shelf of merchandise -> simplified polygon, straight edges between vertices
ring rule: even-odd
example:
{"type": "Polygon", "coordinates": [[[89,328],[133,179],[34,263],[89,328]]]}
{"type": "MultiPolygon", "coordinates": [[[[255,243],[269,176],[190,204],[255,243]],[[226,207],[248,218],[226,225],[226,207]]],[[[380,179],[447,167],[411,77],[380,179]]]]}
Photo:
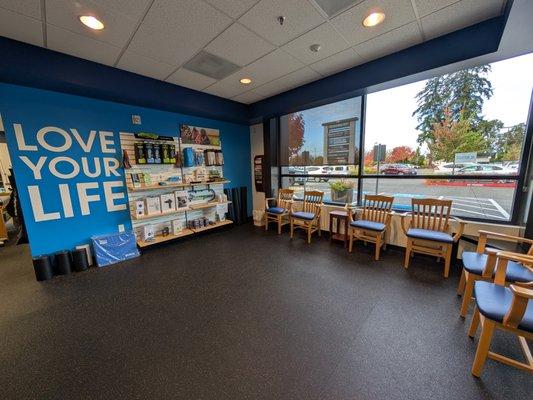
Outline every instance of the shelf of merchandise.
{"type": "Polygon", "coordinates": [[[189,205],[189,211],[193,211],[207,208],[214,207],[220,204],[229,204],[232,202],[228,201],[226,202],[210,202],[203,204],[195,204],[189,205]]]}
{"type": "Polygon", "coordinates": [[[157,236],[152,240],[148,241],[140,240],[137,241],[137,245],[141,248],[144,248],[156,244],[165,242],[184,237],[189,236],[194,234],[195,232],[191,229],[186,228],[181,231],[178,235],[175,235],[171,234],[167,236],[157,236]]]}
{"type": "Polygon", "coordinates": [[[198,233],[209,230],[217,228],[221,226],[233,224],[233,221],[226,219],[227,220],[216,222],[215,224],[204,227],[198,228],[192,228],[192,229],[194,233],[198,233]]]}
{"type": "Polygon", "coordinates": [[[219,181],[211,181],[192,183],[172,183],[164,185],[160,185],[144,186],[137,187],[127,186],[128,191],[135,192],[144,191],[159,190],[163,190],[175,188],[181,188],[198,186],[224,184],[231,182],[228,180],[223,180],[219,181]]]}
{"type": "Polygon", "coordinates": [[[137,216],[132,214],[131,216],[132,220],[139,220],[137,221],[143,220],[159,218],[171,215],[174,215],[184,213],[188,211],[191,211],[191,209],[187,207],[188,208],[184,208],[177,210],[173,211],[163,212],[156,214],[137,216]]]}

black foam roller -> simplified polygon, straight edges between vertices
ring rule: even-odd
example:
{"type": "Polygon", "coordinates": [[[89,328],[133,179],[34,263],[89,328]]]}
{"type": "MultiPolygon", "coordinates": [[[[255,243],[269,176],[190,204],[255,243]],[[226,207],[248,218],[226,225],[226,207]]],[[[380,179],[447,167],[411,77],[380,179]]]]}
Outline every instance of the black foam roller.
{"type": "Polygon", "coordinates": [[[72,271],[70,252],[68,251],[62,251],[55,254],[55,272],[57,275],[61,275],[70,274],[72,271]]]}
{"type": "Polygon", "coordinates": [[[33,263],[36,279],[38,281],[45,281],[51,279],[53,276],[53,270],[52,265],[48,256],[38,256],[33,258],[33,263]]]}
{"type": "Polygon", "coordinates": [[[248,214],[247,206],[248,201],[247,196],[248,198],[247,189],[247,188],[248,187],[244,186],[240,188],[241,192],[241,200],[240,204],[241,208],[241,223],[244,223],[243,224],[247,222],[248,214]]]}
{"type": "Polygon", "coordinates": [[[88,268],[88,259],[86,250],[83,248],[79,249],[76,249],[72,251],[72,265],[74,270],[78,272],[87,270],[88,268]]]}

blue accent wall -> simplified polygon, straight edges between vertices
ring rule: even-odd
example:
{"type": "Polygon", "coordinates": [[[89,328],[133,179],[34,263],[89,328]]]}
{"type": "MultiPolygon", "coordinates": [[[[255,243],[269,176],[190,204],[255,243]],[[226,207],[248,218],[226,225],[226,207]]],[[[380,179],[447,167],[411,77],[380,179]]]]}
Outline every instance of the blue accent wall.
{"type": "MultiPolygon", "coordinates": [[[[59,161],[51,168],[50,161],[58,157],[67,157],[78,162],[85,156],[92,173],[95,157],[101,162],[104,157],[121,160],[119,132],[148,132],[177,137],[181,123],[219,129],[225,158],[224,176],[232,182],[227,187],[248,186],[248,208],[251,212],[251,171],[249,126],[122,104],[43,90],[0,83],[0,114],[2,118],[8,145],[20,194],[21,203],[30,241],[32,255],[51,253],[85,243],[94,235],[117,232],[119,224],[124,224],[126,229],[131,228],[129,210],[109,211],[105,199],[104,185],[111,181],[124,183],[124,173],[122,168],[117,169],[118,176],[106,176],[103,170],[97,177],[88,177],[81,171],[78,175],[65,179],[61,179],[61,174],[69,174],[74,169],[67,161],[59,161]],[[43,133],[41,139],[53,147],[47,149],[38,143],[37,132],[44,127],[54,127],[62,129],[74,138],[71,147],[57,152],[52,150],[65,144],[65,139],[57,132],[43,133]],[[100,195],[100,201],[89,202],[90,215],[82,215],[82,208],[76,185],[90,183],[98,186],[87,190],[87,195],[100,195]],[[45,218],[58,217],[50,213],[59,212],[59,218],[35,222],[35,200],[32,208],[29,192],[31,186],[38,186],[45,218]],[[63,208],[59,188],[60,184],[67,185],[72,205],[72,214],[63,208]],[[16,138],[14,124],[19,124],[24,136],[26,146],[37,146],[37,151],[19,149],[16,138]],[[34,166],[41,157],[47,157],[40,171],[42,176],[38,179],[21,157],[26,157],[34,166]],[[72,134],[75,129],[82,141],[87,143],[91,130],[96,131],[93,146],[87,153],[72,134]],[[99,137],[101,131],[112,132],[103,138],[113,143],[102,148],[99,137]],[[133,114],[142,116],[142,125],[133,125],[131,118],[133,114]],[[55,176],[50,170],[58,171],[60,177],[55,176]]],[[[109,190],[118,195],[125,192],[125,187],[116,187],[109,190]]],[[[126,203],[125,199],[115,199],[113,204],[118,207],[126,203]]]]}

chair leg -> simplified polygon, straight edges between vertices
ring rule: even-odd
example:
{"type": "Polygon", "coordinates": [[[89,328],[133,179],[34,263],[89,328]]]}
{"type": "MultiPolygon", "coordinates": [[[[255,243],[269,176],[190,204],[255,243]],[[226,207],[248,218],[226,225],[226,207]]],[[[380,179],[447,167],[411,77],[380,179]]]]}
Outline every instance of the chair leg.
{"type": "Polygon", "coordinates": [[[308,237],[308,244],[312,243],[311,242],[312,228],[312,223],[308,223],[307,229],[308,237]]]}
{"type": "Polygon", "coordinates": [[[278,218],[278,235],[282,234],[281,233],[282,223],[282,218],[280,215],[278,218]]]}
{"type": "Polygon", "coordinates": [[[320,216],[317,221],[318,235],[320,238],[321,236],[321,221],[320,216]]]}
{"type": "Polygon", "coordinates": [[[481,333],[474,360],[471,372],[475,377],[479,378],[488,354],[491,341],[495,325],[494,322],[485,318],[482,324],[482,328],[481,333]]]}
{"type": "Polygon", "coordinates": [[[473,339],[475,336],[480,320],[480,314],[476,306],[473,313],[471,322],[468,333],[468,336],[473,339]]]}
{"type": "Polygon", "coordinates": [[[267,214],[265,212],[265,231],[268,231],[268,220],[269,222],[267,214]]]}
{"type": "Polygon", "coordinates": [[[375,249],[375,255],[374,257],[377,262],[379,260],[381,245],[381,237],[379,234],[376,238],[375,249]]]}
{"type": "Polygon", "coordinates": [[[412,245],[412,240],[408,238],[407,241],[406,251],[404,264],[404,268],[407,269],[409,265],[410,258],[412,245]]]}
{"type": "Polygon", "coordinates": [[[349,247],[348,249],[350,254],[352,252],[353,244],[353,232],[350,231],[349,234],[349,247]]]}
{"type": "Polygon", "coordinates": [[[447,246],[446,244],[445,262],[444,277],[447,278],[449,277],[450,266],[451,262],[452,247],[449,243],[447,246]]]}
{"type": "Polygon", "coordinates": [[[462,303],[460,311],[460,316],[465,319],[466,313],[467,313],[469,304],[470,304],[473,290],[475,281],[474,277],[469,274],[465,272],[466,275],[465,280],[466,280],[465,289],[463,295],[462,303]]]}
{"type": "Polygon", "coordinates": [[[292,240],[293,236],[294,228],[293,220],[294,219],[290,218],[290,237],[292,240]]]}
{"type": "Polygon", "coordinates": [[[461,275],[460,281],[457,290],[457,295],[460,296],[464,293],[465,287],[465,271],[463,268],[461,275]]]}

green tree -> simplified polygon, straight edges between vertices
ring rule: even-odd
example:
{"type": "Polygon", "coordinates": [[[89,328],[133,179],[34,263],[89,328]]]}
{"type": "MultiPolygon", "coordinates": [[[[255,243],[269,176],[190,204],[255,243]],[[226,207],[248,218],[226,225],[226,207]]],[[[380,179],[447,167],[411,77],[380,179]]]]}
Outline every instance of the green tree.
{"type": "Polygon", "coordinates": [[[444,118],[444,112],[450,99],[449,88],[445,82],[445,76],[428,79],[423,90],[416,94],[416,98],[418,107],[412,115],[417,117],[418,122],[417,129],[419,131],[418,142],[421,144],[430,142],[433,138],[433,127],[435,123],[441,122],[444,118]]]}
{"type": "Polygon", "coordinates": [[[505,132],[500,134],[498,144],[499,151],[495,159],[506,161],[515,161],[519,160],[523,142],[525,134],[525,126],[524,122],[511,127],[505,132]]]}
{"type": "Polygon", "coordinates": [[[288,121],[289,133],[289,141],[288,145],[289,151],[289,158],[297,155],[303,146],[305,142],[304,136],[305,132],[305,121],[302,114],[298,113],[294,113],[289,115],[288,121]]]}

